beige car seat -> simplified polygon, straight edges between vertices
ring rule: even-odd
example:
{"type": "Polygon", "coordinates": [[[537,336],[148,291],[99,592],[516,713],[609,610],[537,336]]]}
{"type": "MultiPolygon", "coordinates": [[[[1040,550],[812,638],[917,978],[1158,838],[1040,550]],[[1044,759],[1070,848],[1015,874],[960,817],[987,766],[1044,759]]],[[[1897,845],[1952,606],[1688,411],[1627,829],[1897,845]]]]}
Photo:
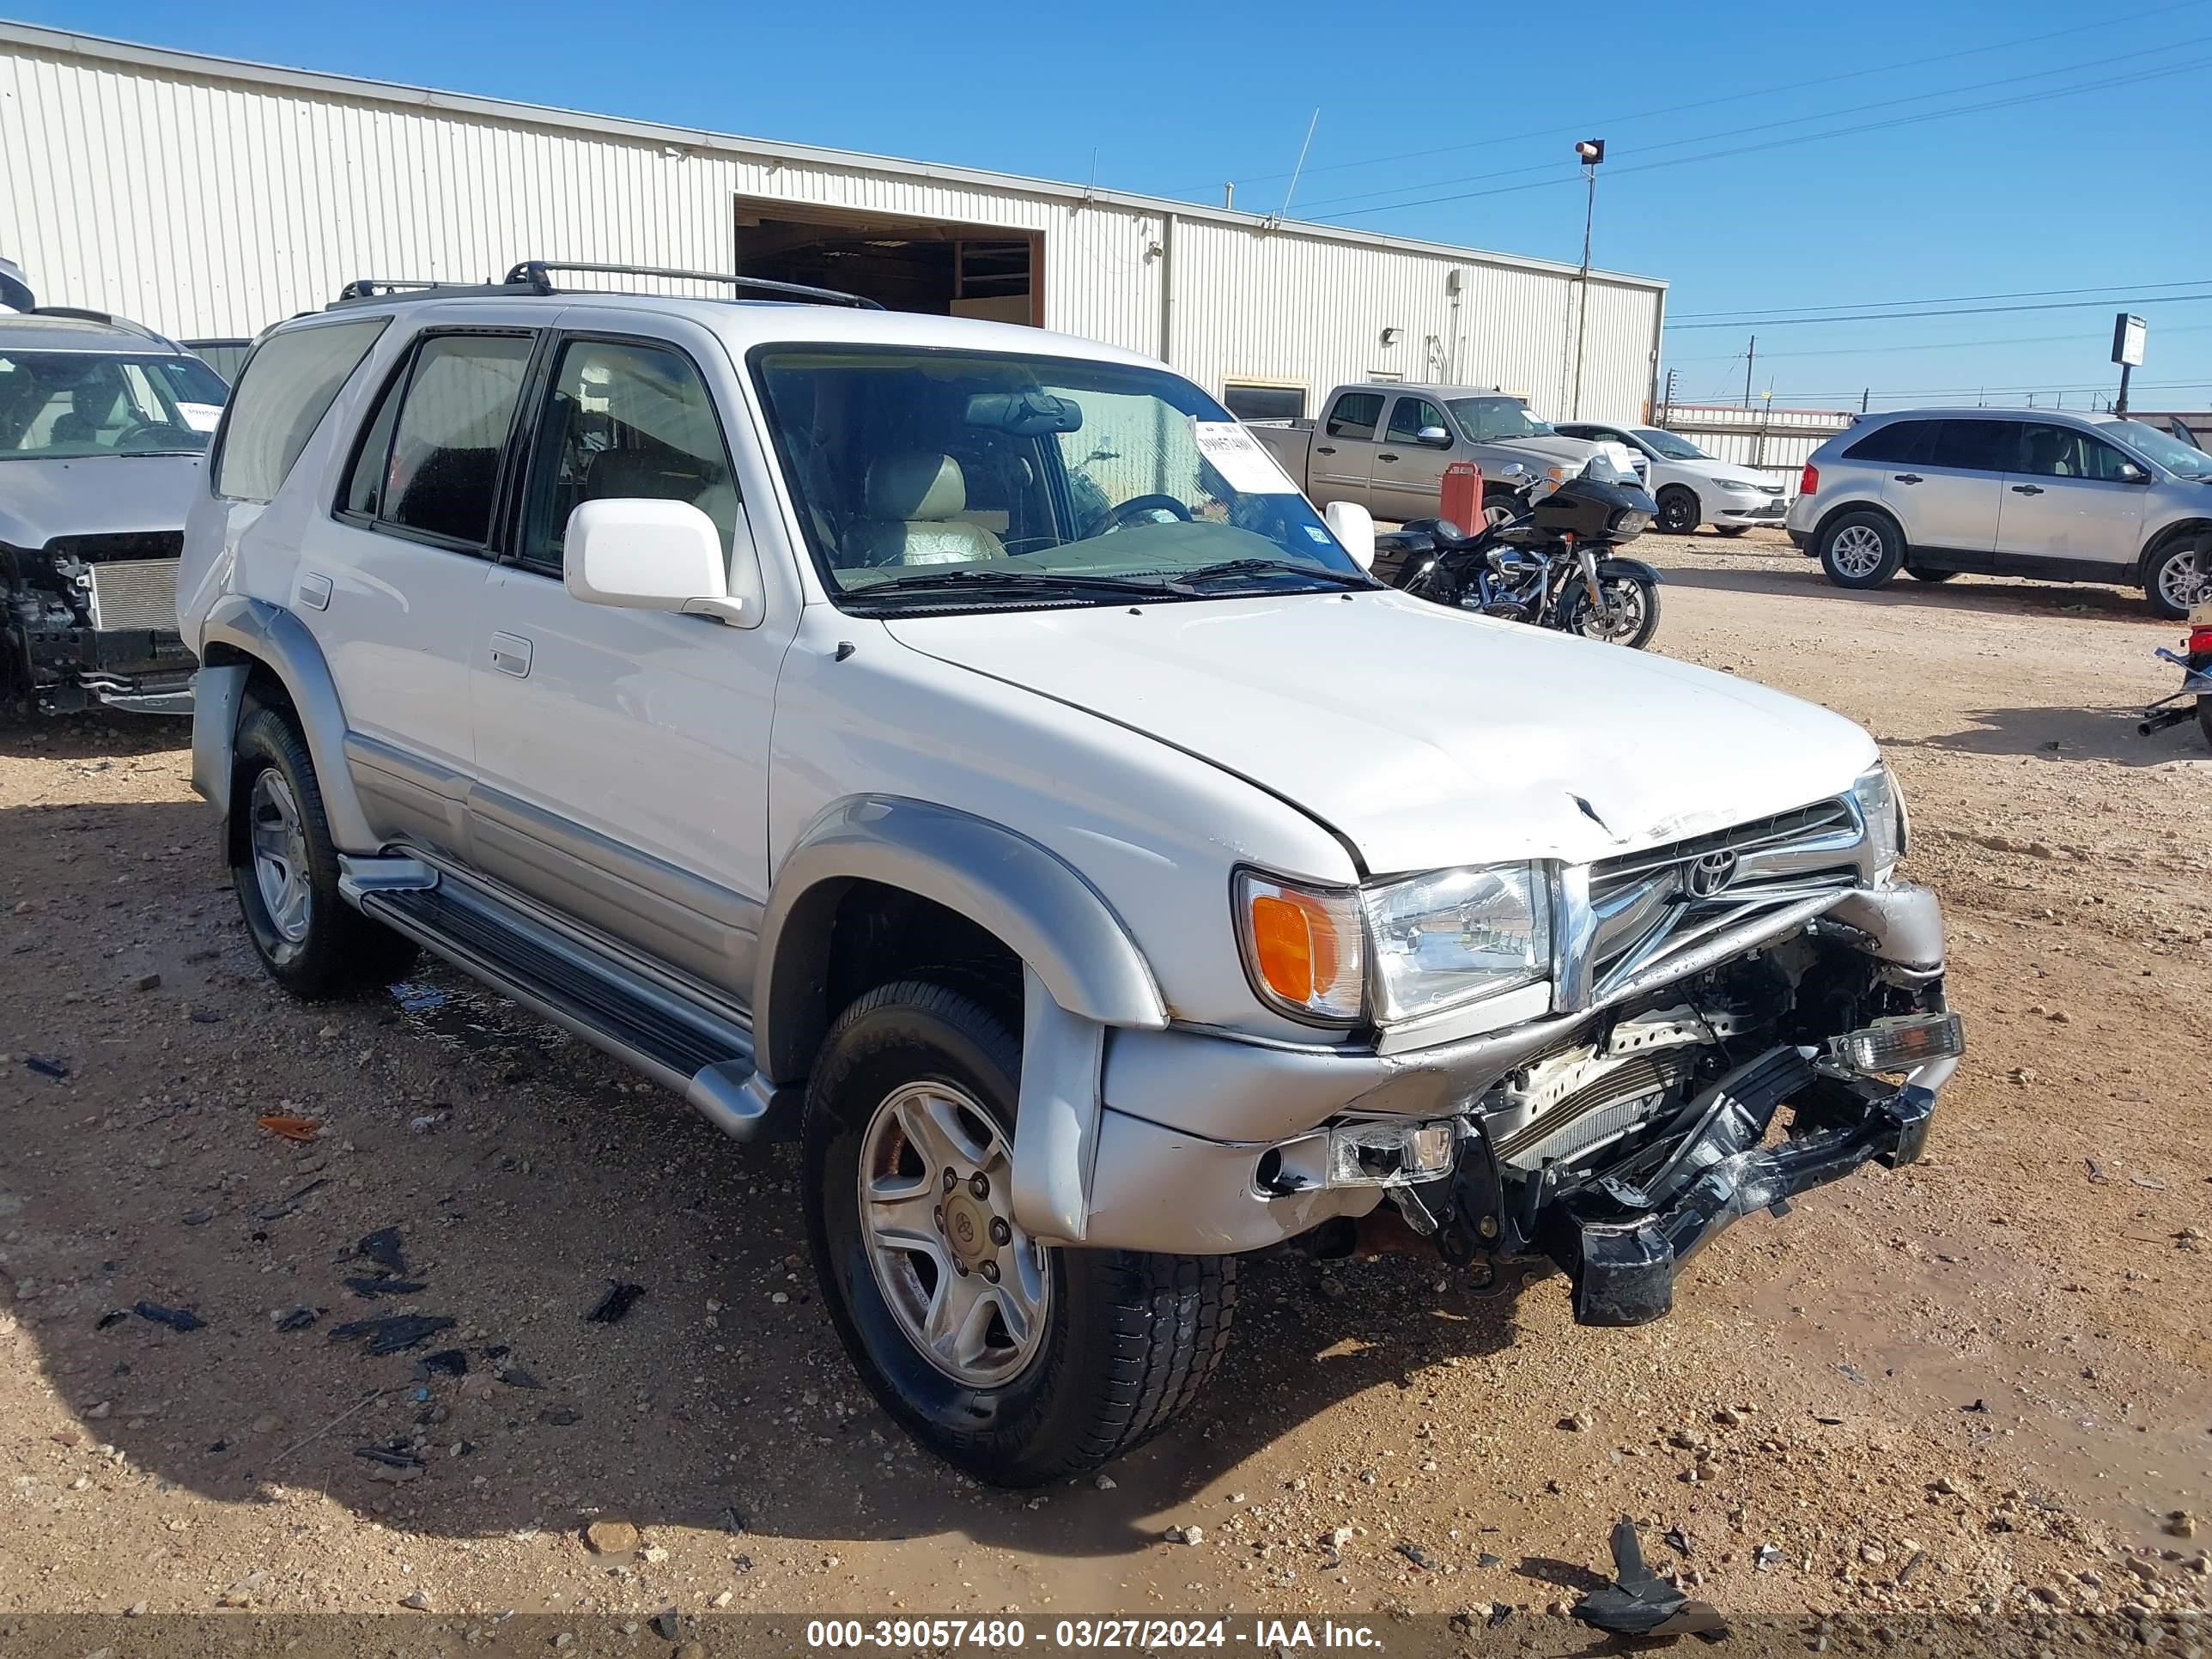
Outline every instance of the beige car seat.
{"type": "Polygon", "coordinates": [[[1004,557],[1004,545],[987,529],[958,518],[967,507],[964,477],[958,462],[946,454],[916,453],[880,457],[869,465],[863,485],[866,521],[854,526],[845,540],[848,563],[861,565],[927,565],[975,562],[1004,557]]]}

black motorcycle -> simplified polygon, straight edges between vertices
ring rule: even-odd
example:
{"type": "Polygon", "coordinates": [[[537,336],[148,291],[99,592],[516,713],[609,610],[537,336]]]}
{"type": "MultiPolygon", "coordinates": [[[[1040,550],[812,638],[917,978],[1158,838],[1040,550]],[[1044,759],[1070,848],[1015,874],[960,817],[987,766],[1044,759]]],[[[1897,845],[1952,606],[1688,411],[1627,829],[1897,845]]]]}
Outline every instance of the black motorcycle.
{"type": "Polygon", "coordinates": [[[1414,520],[1376,538],[1375,576],[1408,593],[1454,607],[1641,649],[1652,639],[1659,620],[1658,574],[1642,561],[1614,556],[1610,550],[1643,534],[1657,512],[1652,497],[1600,456],[1579,475],[1550,487],[1547,480],[1530,480],[1519,486],[1515,508],[1491,511],[1490,521],[1470,535],[1446,520],[1414,520]]]}
{"type": "MultiPolygon", "coordinates": [[[[2207,598],[2192,606],[2189,619],[2190,632],[2182,653],[2159,647],[2154,654],[2185,671],[2181,690],[2149,705],[2137,729],[2145,735],[2187,721],[2193,714],[2208,745],[2212,745],[2212,589],[2207,589],[2207,598]]],[[[2212,549],[2198,552],[2200,568],[2212,579],[2212,549]]]]}

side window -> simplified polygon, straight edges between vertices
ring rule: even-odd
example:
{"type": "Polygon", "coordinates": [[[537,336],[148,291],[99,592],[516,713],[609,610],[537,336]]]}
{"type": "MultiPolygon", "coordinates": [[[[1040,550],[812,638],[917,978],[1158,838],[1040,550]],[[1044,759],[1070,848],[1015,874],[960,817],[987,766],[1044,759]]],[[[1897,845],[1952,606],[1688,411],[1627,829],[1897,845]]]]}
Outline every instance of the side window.
{"type": "Polygon", "coordinates": [[[720,532],[726,553],[732,542],[739,501],[731,461],[709,394],[691,362],[674,349],[642,343],[574,338],[562,347],[538,433],[520,556],[525,562],[555,574],[562,570],[566,521],[576,505],[592,499],[641,498],[688,501],[704,511],[720,532]]]}
{"type": "Polygon", "coordinates": [[[1936,433],[1929,453],[1923,458],[1924,465],[1987,472],[2004,472],[2014,466],[2020,426],[2009,422],[1965,419],[1935,422],[1936,433]]]}
{"type": "Polygon", "coordinates": [[[2126,459],[2119,451],[2101,440],[2072,428],[2031,422],[2022,428],[2021,459],[2014,471],[2036,476],[2122,483],[2126,459]]]}
{"type": "Polygon", "coordinates": [[[388,460],[382,474],[377,514],[380,522],[455,543],[482,546],[489,538],[500,466],[532,347],[529,336],[434,335],[419,345],[392,431],[388,460]]]}
{"type": "Polygon", "coordinates": [[[1416,441],[1421,428],[1431,427],[1450,430],[1442,411],[1426,399],[1412,397],[1399,397],[1395,405],[1388,430],[1389,439],[1410,442],[1416,441]]]}
{"type": "Polygon", "coordinates": [[[1881,465],[1902,465],[1926,461],[1926,439],[1935,423],[1923,421],[1892,422],[1858,441],[1844,452],[1844,459],[1881,465]]]}
{"type": "Polygon", "coordinates": [[[343,511],[374,520],[383,505],[391,448],[391,436],[411,364],[411,356],[404,357],[389,376],[366,430],[356,448],[343,499],[343,511]]]}
{"type": "Polygon", "coordinates": [[[272,500],[337,394],[391,319],[376,317],[299,328],[267,337],[253,350],[229,403],[213,472],[214,493],[228,498],[264,502],[272,500]]]}
{"type": "Polygon", "coordinates": [[[1326,436],[1371,440],[1382,412],[1383,396],[1380,393],[1346,392],[1338,397],[1325,425],[1326,436]]]}

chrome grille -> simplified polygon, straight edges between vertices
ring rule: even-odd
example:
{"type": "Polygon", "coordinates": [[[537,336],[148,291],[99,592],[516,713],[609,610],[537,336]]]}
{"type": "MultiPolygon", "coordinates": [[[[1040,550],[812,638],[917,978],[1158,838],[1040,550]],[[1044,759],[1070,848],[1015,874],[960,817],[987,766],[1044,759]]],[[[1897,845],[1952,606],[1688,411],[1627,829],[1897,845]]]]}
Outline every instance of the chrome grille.
{"type": "Polygon", "coordinates": [[[1858,878],[1856,854],[1864,835],[1856,808],[1848,798],[1838,798],[1752,823],[1601,862],[1589,871],[1590,982],[1596,997],[1705,939],[1759,915],[1852,885],[1858,878]]]}

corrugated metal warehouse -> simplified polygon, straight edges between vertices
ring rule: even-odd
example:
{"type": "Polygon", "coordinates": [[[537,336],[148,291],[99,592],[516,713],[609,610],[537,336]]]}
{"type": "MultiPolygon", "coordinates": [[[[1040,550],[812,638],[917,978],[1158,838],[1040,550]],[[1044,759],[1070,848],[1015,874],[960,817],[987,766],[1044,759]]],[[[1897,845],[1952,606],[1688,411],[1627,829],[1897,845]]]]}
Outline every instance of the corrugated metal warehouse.
{"type": "Polygon", "coordinates": [[[797,146],[108,41],[32,26],[0,24],[0,252],[22,263],[43,301],[115,311],[183,338],[243,335],[328,300],[358,276],[483,281],[529,256],[721,270],[845,288],[904,308],[1030,322],[1162,357],[1249,415],[1310,414],[1332,384],[1374,378],[1501,385],[1549,417],[1644,416],[1653,396],[1664,283],[1507,256],[1012,176],[797,146]],[[1587,294],[1580,411],[1572,409],[1577,308],[1587,294]]]}

